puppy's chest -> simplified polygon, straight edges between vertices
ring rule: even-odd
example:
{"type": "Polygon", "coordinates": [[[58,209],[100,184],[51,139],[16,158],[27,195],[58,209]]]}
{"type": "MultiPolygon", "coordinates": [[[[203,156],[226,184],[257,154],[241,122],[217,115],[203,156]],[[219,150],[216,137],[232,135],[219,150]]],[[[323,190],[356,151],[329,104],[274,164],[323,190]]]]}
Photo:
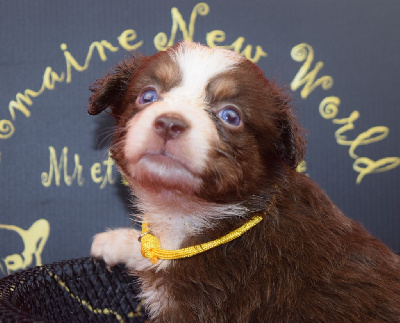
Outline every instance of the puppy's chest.
{"type": "Polygon", "coordinates": [[[185,277],[181,276],[178,269],[179,265],[170,263],[167,269],[162,269],[157,272],[148,272],[141,274],[142,288],[141,296],[143,300],[151,319],[156,322],[181,322],[185,321],[190,322],[199,317],[199,313],[195,309],[202,303],[204,288],[201,288],[201,284],[198,275],[194,269],[193,275],[189,275],[185,277]]]}
{"type": "Polygon", "coordinates": [[[149,313],[151,318],[155,319],[154,318],[162,316],[166,312],[177,308],[174,298],[171,292],[171,290],[168,286],[166,276],[165,278],[163,274],[149,273],[148,272],[143,275],[138,274],[141,278],[141,290],[142,288],[141,296],[147,309],[149,313]]]}

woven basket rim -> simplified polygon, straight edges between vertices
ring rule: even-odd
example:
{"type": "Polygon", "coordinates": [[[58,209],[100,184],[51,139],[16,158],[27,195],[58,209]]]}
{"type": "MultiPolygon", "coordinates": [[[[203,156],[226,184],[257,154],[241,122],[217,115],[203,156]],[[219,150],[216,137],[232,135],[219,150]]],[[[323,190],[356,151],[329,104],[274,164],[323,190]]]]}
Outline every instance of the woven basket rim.
{"type": "Polygon", "coordinates": [[[137,298],[138,290],[135,278],[129,275],[127,269],[122,265],[114,266],[110,270],[104,262],[90,257],[77,258],[65,260],[16,272],[0,278],[0,322],[7,321],[39,322],[58,321],[58,317],[68,317],[75,313],[83,317],[82,322],[93,321],[106,322],[110,321],[123,322],[127,321],[142,322],[146,321],[146,316],[141,307],[141,301],[137,298]],[[42,314],[40,315],[31,313],[33,312],[42,314]]]}

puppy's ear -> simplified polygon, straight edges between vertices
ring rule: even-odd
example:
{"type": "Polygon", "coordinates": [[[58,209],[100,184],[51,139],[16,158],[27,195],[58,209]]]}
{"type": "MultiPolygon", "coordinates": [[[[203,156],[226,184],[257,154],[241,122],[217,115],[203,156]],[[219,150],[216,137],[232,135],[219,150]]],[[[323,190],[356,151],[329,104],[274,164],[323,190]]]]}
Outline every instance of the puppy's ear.
{"type": "Polygon", "coordinates": [[[89,106],[87,111],[91,115],[96,115],[109,107],[110,107],[114,116],[120,114],[121,105],[128,86],[135,72],[138,70],[140,58],[132,58],[131,60],[122,62],[110,70],[104,78],[99,79],[92,85],[90,87],[92,94],[89,99],[89,106]]]}
{"type": "Polygon", "coordinates": [[[284,102],[280,101],[280,103],[284,109],[280,117],[277,125],[279,132],[279,140],[277,148],[280,153],[282,160],[294,170],[303,159],[305,154],[306,143],[305,133],[292,113],[287,100],[284,102]]]}

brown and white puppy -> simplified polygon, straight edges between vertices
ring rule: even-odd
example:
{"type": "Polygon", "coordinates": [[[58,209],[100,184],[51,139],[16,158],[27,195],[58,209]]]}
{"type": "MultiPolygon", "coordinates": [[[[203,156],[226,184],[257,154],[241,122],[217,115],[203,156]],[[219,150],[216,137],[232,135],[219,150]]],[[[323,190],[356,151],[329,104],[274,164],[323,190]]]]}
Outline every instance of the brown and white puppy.
{"type": "Polygon", "coordinates": [[[151,57],[138,56],[121,63],[93,85],[89,113],[97,114],[109,107],[117,122],[112,154],[135,196],[137,205],[164,249],[177,249],[216,239],[241,226],[256,213],[262,213],[272,203],[264,220],[235,240],[190,258],[175,260],[161,260],[155,264],[142,256],[138,239],[140,233],[132,229],[119,229],[95,235],[91,253],[95,257],[101,257],[109,264],[124,263],[138,276],[146,306],[152,320],[160,322],[329,322],[400,321],[400,258],[365,231],[360,225],[345,217],[312,180],[294,170],[304,156],[305,144],[301,129],[292,115],[287,97],[250,61],[231,51],[219,48],[211,48],[188,42],[182,42],[151,57]]]}

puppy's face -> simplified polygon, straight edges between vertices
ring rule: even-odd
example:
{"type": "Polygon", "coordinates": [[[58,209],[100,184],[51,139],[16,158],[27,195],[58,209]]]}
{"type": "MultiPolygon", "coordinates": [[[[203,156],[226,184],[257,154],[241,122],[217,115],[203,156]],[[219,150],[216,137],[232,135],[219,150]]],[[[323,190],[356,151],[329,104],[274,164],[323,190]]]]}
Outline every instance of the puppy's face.
{"type": "Polygon", "coordinates": [[[118,129],[111,151],[123,174],[134,189],[140,189],[159,193],[165,191],[186,195],[194,195],[203,199],[219,202],[224,201],[241,200],[252,194],[257,194],[284,162],[293,168],[299,161],[294,133],[295,125],[285,99],[254,64],[234,52],[216,48],[212,49],[192,43],[184,42],[176,45],[165,52],[161,52],[151,57],[137,57],[121,64],[105,78],[98,81],[92,89],[90,114],[96,114],[109,106],[118,121],[118,129]]]}

